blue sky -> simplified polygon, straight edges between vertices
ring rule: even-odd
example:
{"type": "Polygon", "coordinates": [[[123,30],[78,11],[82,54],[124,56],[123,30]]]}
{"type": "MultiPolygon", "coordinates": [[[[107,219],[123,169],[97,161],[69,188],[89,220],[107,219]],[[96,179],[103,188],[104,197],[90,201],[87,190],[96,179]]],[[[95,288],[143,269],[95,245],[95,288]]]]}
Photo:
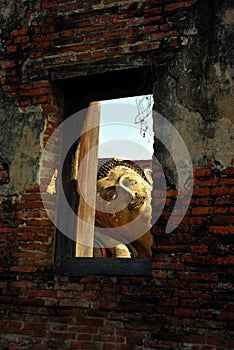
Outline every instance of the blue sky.
{"type": "MultiPolygon", "coordinates": [[[[104,101],[101,102],[101,112],[99,144],[99,158],[118,157],[124,159],[149,159],[152,157],[153,147],[152,117],[147,117],[147,126],[149,128],[144,137],[142,135],[140,125],[135,122],[136,117],[139,113],[136,101],[136,97],[128,97],[128,98],[104,101]]],[[[142,99],[143,102],[142,107],[143,109],[147,107],[147,99],[142,99]]]]}

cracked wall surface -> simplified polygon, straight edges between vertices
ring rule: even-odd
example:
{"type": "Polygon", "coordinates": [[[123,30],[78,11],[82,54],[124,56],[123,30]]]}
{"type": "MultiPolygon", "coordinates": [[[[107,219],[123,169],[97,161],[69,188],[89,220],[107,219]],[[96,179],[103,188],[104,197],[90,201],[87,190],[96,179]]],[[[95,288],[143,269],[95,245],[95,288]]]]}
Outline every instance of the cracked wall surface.
{"type": "Polygon", "coordinates": [[[22,113],[14,107],[12,108],[3,103],[2,108],[0,108],[0,128],[2,131],[0,134],[0,154],[8,164],[10,176],[10,182],[1,187],[1,194],[7,194],[17,192],[30,186],[38,183],[37,176],[38,176],[39,162],[42,147],[40,139],[44,126],[44,122],[40,116],[40,112],[38,108],[33,108],[27,113],[22,113]],[[9,132],[4,132],[5,129],[9,132]]]}
{"type": "MultiPolygon", "coordinates": [[[[6,195],[21,191],[28,187],[37,183],[38,172],[41,149],[41,133],[44,128],[44,122],[41,118],[41,111],[40,107],[32,106],[26,110],[22,110],[15,105],[15,99],[6,96],[0,85],[0,155],[9,167],[9,182],[1,185],[1,194],[6,195]]],[[[6,38],[9,34],[9,32],[18,26],[26,25],[30,14],[30,8],[33,2],[17,1],[7,1],[1,0],[0,3],[1,10],[0,17],[1,28],[0,29],[0,66],[2,67],[5,57],[5,50],[6,38]]],[[[17,68],[12,69],[12,75],[17,74],[17,68]]],[[[0,76],[3,82],[4,77],[1,69],[0,76]]],[[[18,57],[20,63],[20,54],[18,57]]]]}
{"type": "MultiPolygon", "coordinates": [[[[234,24],[234,10],[232,1],[222,1],[200,2],[194,6],[193,11],[178,11],[176,23],[179,30],[187,39],[187,44],[174,58],[161,73],[160,77],[154,85],[155,109],[169,120],[177,129],[181,135],[190,153],[194,168],[205,167],[208,160],[213,161],[214,165],[223,168],[233,165],[233,142],[234,128],[233,124],[234,118],[233,114],[234,102],[234,64],[233,60],[234,24]],[[204,13],[204,16],[199,16],[199,13],[204,13]]],[[[175,178],[172,161],[166,151],[156,144],[156,154],[167,170],[168,176],[174,183],[175,178]]],[[[157,124],[154,131],[157,132],[157,124]]]]}
{"type": "MultiPolygon", "coordinates": [[[[233,181],[234,171],[232,158],[233,116],[233,27],[234,10],[233,0],[142,0],[138,1],[120,0],[42,0],[0,0],[0,73],[1,77],[0,98],[0,312],[0,349],[121,349],[232,350],[234,345],[232,284],[233,276],[233,181]],[[154,240],[152,247],[152,259],[141,265],[133,259],[125,265],[116,260],[110,262],[75,258],[75,245],[62,232],[58,232],[48,213],[55,211],[56,193],[46,194],[47,211],[44,206],[38,181],[40,165],[45,165],[46,176],[39,179],[47,187],[54,172],[55,162],[61,153],[60,134],[51,146],[49,154],[43,159],[42,150],[62,119],[77,112],[80,103],[84,108],[91,98],[98,100],[151,93],[154,84],[155,110],[164,116],[165,126],[170,121],[179,131],[191,155],[194,171],[184,167],[182,176],[176,169],[165,145],[170,145],[176,155],[185,152],[165,128],[160,128],[167,138],[161,138],[166,143],[155,142],[155,154],[162,166],[155,164],[153,170],[152,213],[157,217],[151,229],[154,240]],[[174,188],[181,176],[193,193],[188,209],[188,191],[174,188]],[[165,189],[163,169],[172,185],[165,189]],[[172,231],[168,230],[168,220],[177,225],[172,231]],[[190,172],[194,178],[193,187],[188,181],[190,172]]],[[[64,188],[73,209],[77,202],[77,184],[70,176],[72,157],[67,156],[65,164],[64,188]]],[[[59,205],[58,218],[67,219],[63,205],[59,205]]],[[[66,225],[76,234],[75,223],[67,220],[66,225]]],[[[156,137],[158,127],[155,121],[156,137]]]]}

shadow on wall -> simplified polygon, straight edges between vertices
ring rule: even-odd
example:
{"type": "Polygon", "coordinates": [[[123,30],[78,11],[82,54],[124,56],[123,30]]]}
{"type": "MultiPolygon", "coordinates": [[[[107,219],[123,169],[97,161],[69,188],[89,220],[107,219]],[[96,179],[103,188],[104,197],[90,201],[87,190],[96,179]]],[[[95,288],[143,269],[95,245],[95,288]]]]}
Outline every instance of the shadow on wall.
{"type": "Polygon", "coordinates": [[[6,161],[0,156],[0,186],[3,185],[8,184],[10,182],[9,167],[6,161]]]}

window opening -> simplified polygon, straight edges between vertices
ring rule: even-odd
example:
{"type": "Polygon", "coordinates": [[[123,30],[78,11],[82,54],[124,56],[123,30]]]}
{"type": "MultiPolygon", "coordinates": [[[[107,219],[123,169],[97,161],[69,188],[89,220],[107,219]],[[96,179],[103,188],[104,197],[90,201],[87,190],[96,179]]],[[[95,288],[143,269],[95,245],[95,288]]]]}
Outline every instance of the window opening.
{"type": "Polygon", "coordinates": [[[152,95],[144,95],[91,103],[85,121],[85,131],[87,126],[90,130],[82,135],[75,154],[74,178],[78,180],[77,189],[79,197],[77,228],[77,239],[75,251],[75,257],[105,257],[130,258],[139,257],[146,258],[150,257],[152,238],[150,233],[145,236],[146,226],[150,224],[151,194],[151,175],[153,148],[152,105],[153,101],[152,95]],[[79,187],[79,180],[86,178],[82,183],[82,192],[79,187]],[[92,127],[99,120],[99,127],[92,127]],[[134,223],[138,215],[142,218],[134,223]],[[85,167],[81,166],[85,158],[85,167]],[[85,198],[89,199],[87,204],[85,198]],[[79,176],[80,171],[84,172],[79,176]]]}

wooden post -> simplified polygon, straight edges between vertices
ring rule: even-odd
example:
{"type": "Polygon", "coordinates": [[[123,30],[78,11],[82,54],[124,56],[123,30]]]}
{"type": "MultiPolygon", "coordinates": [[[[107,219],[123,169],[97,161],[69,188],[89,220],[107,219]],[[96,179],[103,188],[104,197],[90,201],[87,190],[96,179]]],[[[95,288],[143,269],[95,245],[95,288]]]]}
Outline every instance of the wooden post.
{"type": "Polygon", "coordinates": [[[75,160],[77,164],[75,164],[76,169],[78,169],[78,184],[77,189],[79,196],[77,231],[76,257],[93,257],[94,229],[95,214],[96,194],[96,189],[98,158],[99,129],[101,104],[98,102],[91,102],[84,124],[84,130],[89,130],[81,135],[79,145],[76,154],[75,160]],[[82,194],[80,191],[79,184],[82,180],[82,194]],[[85,200],[87,197],[89,204],[85,200]]]}

